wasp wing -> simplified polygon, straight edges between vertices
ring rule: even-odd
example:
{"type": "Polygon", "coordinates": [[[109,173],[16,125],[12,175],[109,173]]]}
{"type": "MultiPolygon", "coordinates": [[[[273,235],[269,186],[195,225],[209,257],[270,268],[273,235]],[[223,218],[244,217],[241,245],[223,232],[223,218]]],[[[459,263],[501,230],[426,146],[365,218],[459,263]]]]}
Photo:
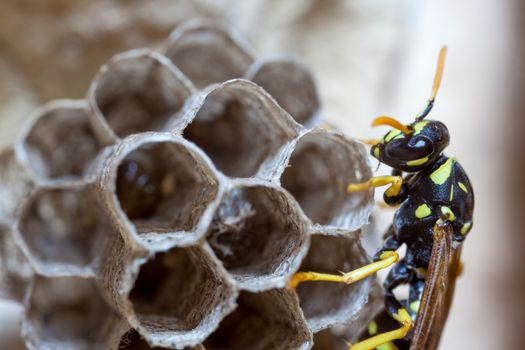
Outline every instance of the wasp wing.
{"type": "Polygon", "coordinates": [[[435,350],[438,346],[442,331],[444,327],[452,300],[455,284],[455,280],[459,271],[459,264],[461,251],[460,247],[454,249],[452,243],[452,235],[453,237],[452,225],[446,224],[441,225],[436,225],[434,231],[435,235],[428,272],[418,314],[415,325],[414,333],[409,350],[435,350]]]}

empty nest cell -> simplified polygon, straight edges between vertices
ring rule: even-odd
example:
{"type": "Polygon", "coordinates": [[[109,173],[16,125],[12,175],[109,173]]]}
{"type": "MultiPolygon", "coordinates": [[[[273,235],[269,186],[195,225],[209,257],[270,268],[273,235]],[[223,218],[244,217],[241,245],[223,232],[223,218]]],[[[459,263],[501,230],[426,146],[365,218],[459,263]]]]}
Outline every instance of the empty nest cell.
{"type": "Polygon", "coordinates": [[[79,184],[45,187],[39,189],[32,194],[22,211],[19,226],[19,232],[39,272],[46,274],[57,273],[86,273],[92,271],[94,262],[98,256],[99,249],[113,232],[106,218],[106,214],[102,209],[92,190],[88,185],[79,184]]]}
{"type": "Polygon", "coordinates": [[[204,343],[205,350],[243,350],[247,349],[256,350],[270,349],[277,350],[289,350],[308,349],[311,344],[311,335],[306,326],[294,294],[286,290],[276,289],[260,293],[242,292],[237,301],[238,307],[222,321],[219,327],[204,343]]]}
{"type": "Polygon", "coordinates": [[[37,176],[43,179],[81,179],[102,147],[101,142],[97,139],[89,121],[88,105],[83,101],[70,101],[66,100],[53,102],[45,106],[37,112],[35,119],[21,141],[24,155],[27,159],[27,163],[33,170],[37,176]]]}
{"type": "Polygon", "coordinates": [[[198,223],[203,213],[216,198],[219,190],[218,180],[201,156],[180,142],[166,141],[162,142],[146,141],[125,156],[118,166],[116,181],[116,192],[121,208],[136,227],[139,234],[187,231],[192,231],[198,223]]]}
{"type": "Polygon", "coordinates": [[[22,326],[22,331],[29,348],[37,349],[80,349],[85,350],[109,348],[113,330],[119,319],[99,294],[96,286],[93,280],[74,277],[47,278],[39,276],[35,280],[29,299],[26,312],[22,326]]]}
{"type": "Polygon", "coordinates": [[[137,329],[152,345],[158,346],[177,347],[192,346],[201,341],[216,327],[222,317],[233,309],[236,294],[217,264],[202,248],[196,247],[189,248],[174,248],[166,252],[157,254],[140,267],[139,273],[129,297],[138,322],[137,329]]]}
{"type": "Polygon", "coordinates": [[[258,86],[250,82],[242,80],[233,80],[222,84],[214,88],[204,97],[193,121],[184,131],[184,137],[198,145],[212,160],[218,169],[228,176],[237,177],[249,177],[254,176],[265,161],[275,155],[280,148],[296,136],[296,126],[291,117],[283,110],[258,86]]]}
{"type": "Polygon", "coordinates": [[[222,261],[226,269],[242,287],[253,291],[278,286],[284,286],[287,279],[298,266],[306,250],[306,239],[305,226],[286,193],[276,188],[258,184],[260,185],[240,185],[227,194],[223,199],[208,234],[208,241],[217,257],[222,261]]]}
{"type": "Polygon", "coordinates": [[[182,73],[165,57],[152,51],[143,49],[117,55],[106,65],[102,67],[92,83],[89,93],[89,100],[94,112],[94,121],[96,125],[110,135],[123,138],[128,135],[148,131],[158,131],[166,129],[178,117],[187,97],[192,94],[192,87],[182,73]]]}
{"type": "MultiPolygon", "coordinates": [[[[309,328],[315,332],[337,324],[345,324],[355,320],[369,301],[369,295],[373,287],[374,280],[370,278],[351,285],[329,282],[307,282],[300,284],[297,290],[301,303],[301,307],[308,322],[309,328]]],[[[301,271],[311,271],[334,274],[338,274],[342,271],[347,272],[366,265],[369,261],[360,244],[358,234],[355,232],[350,234],[334,236],[319,234],[312,235],[310,249],[300,268],[301,271]]]]}
{"type": "Polygon", "coordinates": [[[286,57],[276,58],[258,61],[251,67],[246,76],[246,79],[251,80],[265,89],[270,95],[276,99],[280,106],[284,108],[299,123],[310,126],[316,121],[320,108],[320,99],[318,95],[314,79],[308,68],[296,58],[286,57]]]}
{"type": "Polygon", "coordinates": [[[334,133],[317,130],[303,135],[299,140],[289,160],[288,166],[282,175],[281,184],[286,189],[294,196],[307,216],[315,223],[339,227],[351,230],[355,230],[367,222],[372,206],[373,190],[357,193],[347,193],[347,184],[363,182],[373,176],[367,162],[367,154],[365,149],[361,144],[334,133]]]}
{"type": "Polygon", "coordinates": [[[199,89],[211,84],[241,77],[246,71],[253,60],[252,55],[248,52],[247,45],[228,27],[215,22],[195,20],[182,25],[171,34],[166,44],[165,55],[173,61],[193,82],[199,89]]]}

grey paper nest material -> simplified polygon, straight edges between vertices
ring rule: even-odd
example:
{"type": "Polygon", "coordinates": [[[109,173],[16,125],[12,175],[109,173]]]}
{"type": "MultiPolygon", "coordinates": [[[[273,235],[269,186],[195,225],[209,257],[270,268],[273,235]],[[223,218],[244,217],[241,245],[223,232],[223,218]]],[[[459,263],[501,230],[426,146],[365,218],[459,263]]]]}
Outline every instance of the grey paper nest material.
{"type": "Polygon", "coordinates": [[[338,325],[346,325],[349,338],[365,325],[378,306],[380,291],[372,278],[352,286],[304,283],[297,291],[286,290],[287,281],[299,268],[331,272],[353,269],[370,261],[360,244],[360,228],[368,222],[374,193],[346,194],[347,183],[363,181],[371,176],[365,146],[336,132],[315,128],[320,106],[313,78],[303,64],[286,58],[257,61],[239,36],[222,24],[195,21],[179,27],[165,43],[165,55],[144,49],[116,55],[94,78],[84,101],[59,100],[38,109],[14,147],[0,153],[0,295],[23,303],[26,310],[22,329],[28,348],[121,349],[311,349],[314,339],[330,339],[338,325]]]}

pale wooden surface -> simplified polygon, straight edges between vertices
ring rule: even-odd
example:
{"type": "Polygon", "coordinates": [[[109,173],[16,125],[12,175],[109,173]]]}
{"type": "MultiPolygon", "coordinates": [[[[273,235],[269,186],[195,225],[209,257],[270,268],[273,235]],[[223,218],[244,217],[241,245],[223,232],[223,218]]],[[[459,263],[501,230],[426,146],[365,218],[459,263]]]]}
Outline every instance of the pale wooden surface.
{"type": "MultiPolygon", "coordinates": [[[[429,92],[437,53],[440,45],[449,44],[449,55],[441,91],[432,117],[443,121],[449,126],[453,141],[447,153],[457,156],[470,175],[476,192],[475,226],[464,248],[465,273],[458,283],[455,302],[442,344],[442,349],[513,349],[515,345],[512,340],[512,299],[502,301],[504,289],[510,285],[512,277],[501,273],[510,261],[514,241],[507,220],[504,194],[505,132],[498,132],[508,118],[507,96],[510,88],[513,47],[511,28],[510,0],[496,2],[487,0],[443,1],[434,0],[423,3],[415,0],[392,1],[382,0],[374,1],[310,0],[302,2],[272,0],[244,2],[229,0],[221,0],[211,5],[199,1],[209,12],[226,16],[243,31],[259,53],[265,55],[292,51],[301,54],[318,79],[326,118],[353,136],[366,137],[378,136],[386,130],[371,130],[368,125],[372,117],[379,114],[390,114],[408,122],[422,106],[429,92]]],[[[52,97],[70,97],[71,90],[55,81],[52,90],[46,90],[43,81],[36,83],[31,79],[42,79],[40,75],[24,71],[2,41],[0,57],[0,145],[10,143],[23,121],[35,106],[52,97]]],[[[0,349],[17,348],[6,343],[17,321],[16,312],[7,314],[2,307],[0,311],[0,349]]],[[[58,73],[68,71],[58,62],[45,62],[46,65],[59,65],[49,70],[58,73]]],[[[92,71],[79,71],[79,81],[87,82],[92,71]]]]}

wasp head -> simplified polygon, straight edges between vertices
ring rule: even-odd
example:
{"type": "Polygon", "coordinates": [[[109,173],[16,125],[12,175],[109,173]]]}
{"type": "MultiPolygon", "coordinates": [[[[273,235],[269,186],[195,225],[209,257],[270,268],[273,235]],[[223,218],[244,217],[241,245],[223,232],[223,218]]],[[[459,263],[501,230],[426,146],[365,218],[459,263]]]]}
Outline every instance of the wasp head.
{"type": "Polygon", "coordinates": [[[408,125],[399,124],[398,128],[390,130],[380,141],[371,148],[371,154],[381,162],[394,168],[406,172],[418,172],[432,164],[440,156],[442,152],[449,143],[449,133],[447,127],[442,122],[430,120],[416,121],[408,125]]]}

